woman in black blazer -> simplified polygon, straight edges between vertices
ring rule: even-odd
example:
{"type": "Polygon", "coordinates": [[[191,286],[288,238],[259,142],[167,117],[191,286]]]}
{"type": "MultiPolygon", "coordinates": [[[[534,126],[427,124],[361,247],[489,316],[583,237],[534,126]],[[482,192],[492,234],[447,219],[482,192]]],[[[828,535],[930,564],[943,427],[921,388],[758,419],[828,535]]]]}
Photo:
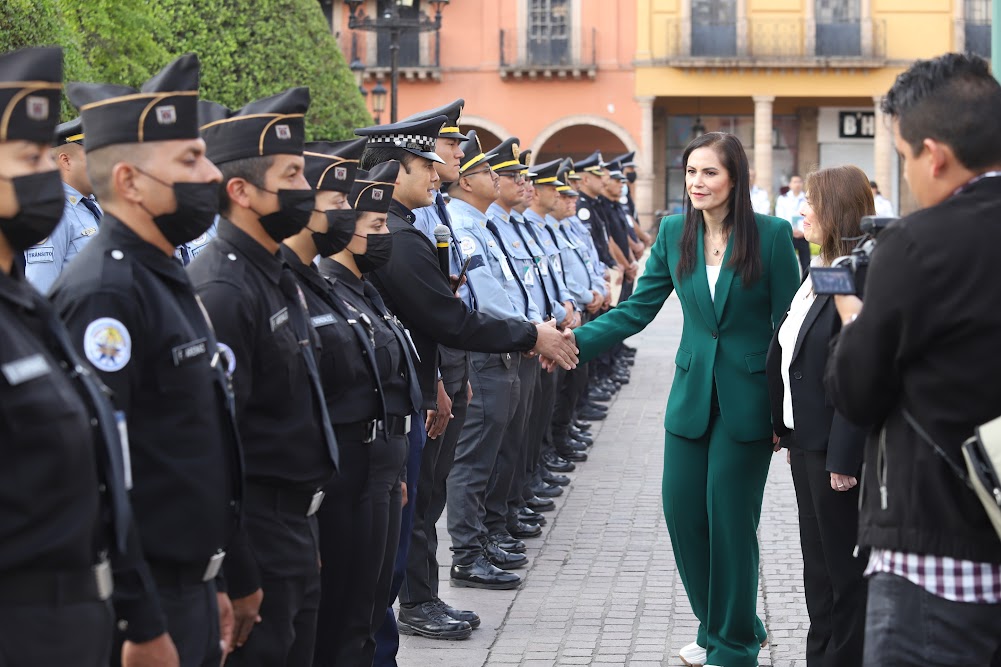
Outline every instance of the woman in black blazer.
{"type": "MultiPolygon", "coordinates": [[[[807,667],[837,667],[862,664],[866,601],[866,590],[863,574],[867,559],[855,554],[858,517],[858,485],[866,432],[839,416],[825,390],[823,381],[831,339],[839,333],[842,324],[831,296],[814,295],[809,275],[804,281],[771,341],[766,364],[774,429],[788,451],[798,505],[807,608],[812,622],[807,640],[807,667]]],[[[846,166],[817,171],[807,178],[807,200],[801,210],[806,239],[822,247],[818,262],[825,266],[851,250],[853,243],[841,239],[861,236],[860,217],[874,214],[874,203],[866,175],[856,167],[846,166]]]]}

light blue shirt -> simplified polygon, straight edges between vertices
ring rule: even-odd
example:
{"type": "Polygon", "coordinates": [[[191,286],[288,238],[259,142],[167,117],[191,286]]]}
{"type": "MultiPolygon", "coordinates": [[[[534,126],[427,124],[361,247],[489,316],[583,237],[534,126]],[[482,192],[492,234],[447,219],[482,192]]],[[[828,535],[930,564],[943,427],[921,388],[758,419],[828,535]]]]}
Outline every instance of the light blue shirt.
{"type": "Polygon", "coordinates": [[[99,222],[93,213],[82,203],[84,195],[64,182],[65,206],[62,218],[50,236],[25,251],[26,277],[40,293],[46,294],[65,267],[99,231],[99,222]]]}
{"type": "MultiPolygon", "coordinates": [[[[574,297],[567,288],[563,276],[562,264],[558,246],[550,234],[544,219],[531,209],[527,209],[524,214],[525,224],[531,226],[545,256],[545,260],[548,264],[548,271],[543,269],[543,275],[546,280],[551,298],[558,298],[560,302],[574,301],[574,297]]],[[[540,263],[540,270],[544,265],[540,263]]]]}
{"type": "Polygon", "coordinates": [[[561,225],[568,237],[574,239],[587,265],[591,278],[591,289],[595,290],[603,296],[608,296],[604,279],[606,267],[600,260],[598,253],[589,229],[574,215],[562,220],[561,225]]]}
{"type": "MultiPolygon", "coordinates": [[[[536,258],[541,252],[524,229],[519,230],[515,225],[524,225],[514,212],[508,214],[496,201],[488,209],[487,214],[495,225],[508,252],[517,277],[519,278],[531,297],[535,308],[533,312],[537,319],[530,313],[529,320],[542,322],[545,318],[547,313],[552,312],[553,317],[557,317],[552,301],[547,299],[541,279],[541,275],[536,258]]],[[[565,311],[560,303],[560,310],[565,318],[565,311]]]]}
{"type": "MultiPolygon", "coordinates": [[[[433,230],[440,224],[445,224],[441,221],[436,205],[426,206],[412,210],[415,217],[414,227],[424,234],[435,245],[436,241],[433,230]]],[[[450,274],[458,276],[461,270],[461,266],[458,262],[459,255],[455,250],[455,239],[452,239],[452,246],[450,247],[449,258],[450,274]]],[[[475,310],[474,303],[467,286],[462,284],[457,293],[460,298],[470,311],[475,310]]],[[[478,290],[478,286],[474,286],[474,290],[478,290]]]]}
{"type": "Polygon", "coordinates": [[[487,216],[463,200],[455,198],[447,205],[456,241],[464,260],[471,258],[466,276],[477,296],[477,307],[479,311],[498,318],[525,321],[524,311],[516,306],[504,284],[510,282],[517,291],[514,274],[502,252],[486,226],[487,216]]]}
{"type": "Polygon", "coordinates": [[[580,308],[593,302],[594,295],[591,291],[591,277],[587,266],[578,250],[576,242],[567,236],[554,216],[548,214],[545,219],[546,226],[551,230],[559,251],[559,261],[564,282],[568,290],[580,308]]]}
{"type": "Polygon", "coordinates": [[[217,225],[220,217],[217,215],[210,228],[206,232],[195,239],[176,248],[174,255],[185,266],[195,259],[195,258],[209,243],[213,239],[217,236],[217,225]]]}

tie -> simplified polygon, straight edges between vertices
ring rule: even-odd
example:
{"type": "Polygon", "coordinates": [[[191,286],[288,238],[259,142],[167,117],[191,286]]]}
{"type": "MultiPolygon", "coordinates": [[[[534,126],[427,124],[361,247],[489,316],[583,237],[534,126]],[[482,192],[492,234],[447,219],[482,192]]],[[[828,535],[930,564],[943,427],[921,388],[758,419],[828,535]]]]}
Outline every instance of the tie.
{"type": "Polygon", "coordinates": [[[102,212],[95,201],[88,197],[82,197],[81,202],[94,216],[97,222],[101,222],[100,221],[102,217],[102,212]]]}
{"type": "MultiPolygon", "coordinates": [[[[435,204],[439,217],[443,223],[449,228],[452,238],[450,245],[450,252],[452,256],[452,260],[456,263],[456,272],[460,271],[464,260],[455,244],[455,234],[443,198],[440,193],[436,193],[435,204]]],[[[467,278],[466,285],[469,292],[471,303],[469,305],[472,310],[476,310],[477,302],[471,281],[467,278]]]]}
{"type": "MultiPolygon", "coordinates": [[[[510,256],[504,244],[498,229],[492,220],[488,220],[486,223],[487,228],[493,235],[497,241],[501,250],[509,264],[513,268],[510,256]]],[[[515,272],[515,278],[525,300],[525,316],[528,317],[529,311],[529,302],[530,296],[520,277],[517,276],[517,272],[515,272]]]]}
{"type": "MultiPolygon", "coordinates": [[[[535,267],[537,276],[544,295],[545,303],[545,309],[546,319],[552,319],[552,304],[549,298],[545,282],[538,266],[539,259],[535,257],[535,267]]],[[[522,225],[512,220],[512,224],[516,232],[519,236],[527,249],[530,247],[524,235],[521,230],[522,225]]],[[[528,222],[523,225],[528,227],[528,222]]]]}
{"type": "Polygon", "coordinates": [[[305,362],[313,391],[314,398],[319,408],[324,438],[330,457],[335,469],[339,468],[339,453],[337,441],[332,430],[315,358],[312,350],[310,329],[304,312],[303,297],[290,267],[284,263],[279,281],[279,286],[287,301],[289,314],[294,333],[303,349],[303,358],[305,362]]]}
{"type": "Polygon", "coordinates": [[[402,349],[406,362],[410,398],[414,412],[419,412],[422,404],[422,395],[417,380],[417,376],[411,354],[411,345],[394,318],[390,314],[376,288],[367,282],[363,282],[364,294],[380,313],[393,333],[402,349]]]}
{"type": "Polygon", "coordinates": [[[180,257],[180,261],[183,266],[188,266],[191,260],[190,253],[185,245],[177,246],[177,250],[180,257]]]}
{"type": "Polygon", "coordinates": [[[132,520],[132,515],[125,486],[125,471],[116,418],[97,378],[79,359],[73,347],[66,330],[47,300],[37,294],[34,298],[36,308],[48,332],[52,335],[64,359],[73,366],[76,378],[83,388],[93,416],[96,416],[101,434],[101,448],[97,452],[104,482],[109,492],[116,546],[121,554],[126,552],[126,543],[132,520]]]}

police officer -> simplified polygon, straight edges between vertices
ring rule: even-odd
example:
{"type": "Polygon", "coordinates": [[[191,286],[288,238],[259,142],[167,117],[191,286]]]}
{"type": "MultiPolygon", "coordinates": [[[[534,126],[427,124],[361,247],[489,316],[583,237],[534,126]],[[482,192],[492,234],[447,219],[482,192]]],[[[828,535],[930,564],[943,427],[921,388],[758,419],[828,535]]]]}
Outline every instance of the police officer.
{"type": "Polygon", "coordinates": [[[631,295],[638,267],[637,259],[633,249],[633,243],[638,241],[631,232],[631,228],[623,210],[618,201],[621,194],[621,171],[617,163],[611,161],[603,166],[601,177],[602,191],[597,197],[598,201],[604,212],[610,238],[621,252],[624,258],[624,267],[621,290],[617,302],[625,301],[631,295]]]}
{"type": "Polygon", "coordinates": [[[236,645],[227,665],[311,665],[320,593],[319,560],[315,514],[323,499],[322,488],[336,471],[337,445],[329,421],[315,356],[315,331],[309,322],[302,292],[279,252],[279,242],[300,232],[312,216],[315,196],[303,174],[304,115],[309,105],[308,88],[293,88],[233,112],[216,104],[202,102],[199,110],[208,157],[223,171],[220,200],[223,204],[217,236],[187,269],[215,325],[219,341],[231,351],[237,417],[243,442],[246,467],[243,535],[227,559],[225,574],[234,606],[236,645]]]}
{"type": "MultiPolygon", "coordinates": [[[[134,655],[165,656],[177,650],[182,665],[203,666],[220,662],[219,609],[215,579],[236,526],[241,479],[240,454],[228,385],[213,333],[183,268],[172,259],[174,246],[202,234],[215,217],[219,171],[206,159],[197,121],[198,59],[191,54],[176,59],[138,91],[106,84],[69,84],[68,97],[82,112],[91,177],[106,210],[101,232],[60,276],[52,290],[52,299],[66,321],[76,345],[113,391],[113,402],[127,420],[132,474],[132,498],[145,557],[157,588],[157,596],[141,596],[127,576],[115,591],[119,621],[115,650],[127,663],[134,655]]],[[[221,605],[228,617],[229,603],[223,593],[221,605]]]]}
{"type": "Polygon", "coordinates": [[[303,288],[312,322],[322,341],[319,367],[331,420],[337,435],[340,453],[339,474],[325,487],[326,499],[317,515],[320,530],[322,591],[314,665],[372,665],[375,649],[374,632],[384,619],[400,531],[402,481],[411,416],[421,403],[406,333],[384,307],[375,289],[361,278],[360,267],[373,268],[388,258],[391,247],[385,220],[399,163],[387,161],[370,173],[356,170],[365,139],[334,144],[307,144],[305,175],[317,192],[317,203],[309,227],[285,241],[282,252],[303,288]],[[320,271],[311,263],[318,254],[322,257],[320,271]],[[340,200],[354,208],[336,208],[340,200]]]}
{"type": "Polygon", "coordinates": [[[58,116],[62,83],[62,51],[58,48],[31,48],[0,55],[0,115],[6,120],[0,132],[0,340],[0,436],[6,456],[0,477],[0,627],[0,654],[5,665],[72,665],[102,667],[109,664],[113,615],[108,599],[111,593],[111,575],[106,555],[127,566],[124,554],[131,518],[125,486],[122,450],[112,410],[91,367],[77,355],[68,333],[51,306],[26,280],[15,258],[53,232],[63,215],[63,193],[49,147],[58,116]]]}
{"type": "Polygon", "coordinates": [[[93,190],[88,174],[83,142],[84,138],[80,117],[56,127],[56,146],[52,149],[63,183],[66,204],[61,221],[52,234],[24,252],[26,278],[41,292],[46,293],[66,266],[98,231],[102,210],[93,197],[93,190]]]}

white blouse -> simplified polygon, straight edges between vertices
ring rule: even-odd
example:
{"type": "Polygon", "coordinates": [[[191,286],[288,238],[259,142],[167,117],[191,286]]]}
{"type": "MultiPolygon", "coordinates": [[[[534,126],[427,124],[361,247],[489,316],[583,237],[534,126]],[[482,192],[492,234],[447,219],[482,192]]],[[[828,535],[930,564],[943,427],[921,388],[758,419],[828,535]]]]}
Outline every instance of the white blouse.
{"type": "Polygon", "coordinates": [[[793,409],[789,370],[798,338],[806,317],[816,298],[812,288],[812,281],[808,276],[795,295],[790,305],[789,313],[781,327],[778,334],[778,341],[781,348],[781,375],[784,389],[783,398],[783,420],[786,427],[790,429],[794,429],[793,409]]]}
{"type": "Polygon", "coordinates": [[[707,279],[712,300],[714,301],[715,297],[716,284],[718,281],[721,271],[722,265],[714,266],[706,265],[707,279]]]}

